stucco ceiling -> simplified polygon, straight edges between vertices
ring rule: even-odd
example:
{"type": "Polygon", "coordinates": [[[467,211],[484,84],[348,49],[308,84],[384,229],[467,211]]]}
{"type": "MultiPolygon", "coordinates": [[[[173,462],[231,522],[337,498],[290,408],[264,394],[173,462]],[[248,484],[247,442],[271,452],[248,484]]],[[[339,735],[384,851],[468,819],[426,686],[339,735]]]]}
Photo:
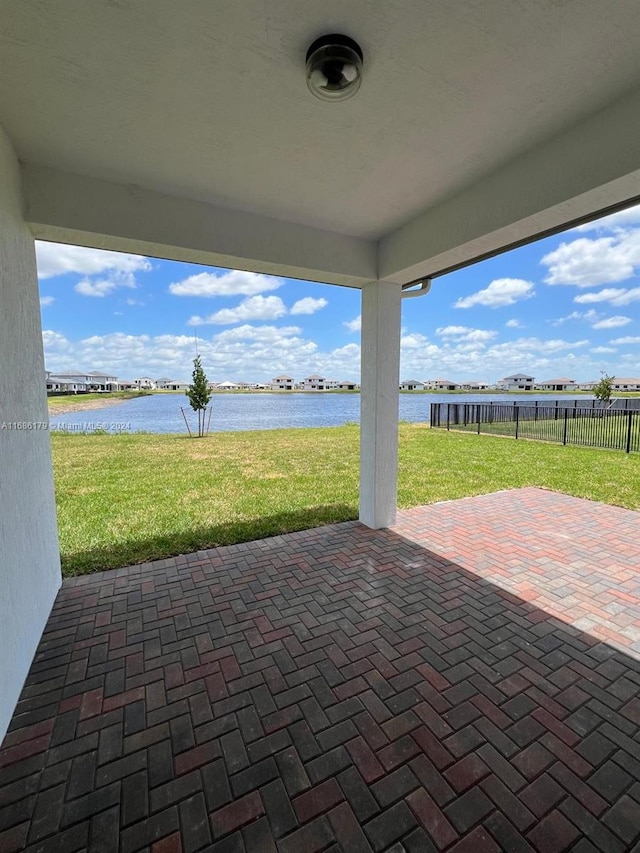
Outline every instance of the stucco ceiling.
{"type": "Polygon", "coordinates": [[[0,0],[0,119],[22,161],[111,180],[368,239],[379,239],[424,210],[454,195],[537,144],[554,136],[640,84],[640,8],[637,0],[380,0],[188,0],[0,0]],[[335,30],[358,39],[365,54],[365,78],[357,97],[340,104],[319,102],[306,89],[304,71],[305,49],[316,36],[335,30]]]}

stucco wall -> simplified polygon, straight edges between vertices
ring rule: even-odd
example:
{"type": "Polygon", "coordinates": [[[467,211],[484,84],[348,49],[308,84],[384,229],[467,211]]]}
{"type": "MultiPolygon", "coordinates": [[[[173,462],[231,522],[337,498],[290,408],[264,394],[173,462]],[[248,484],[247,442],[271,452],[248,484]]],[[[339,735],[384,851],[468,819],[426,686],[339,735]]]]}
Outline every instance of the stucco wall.
{"type": "Polygon", "coordinates": [[[401,287],[374,281],[362,289],[362,313],[360,462],[360,521],[372,528],[390,527],[396,520],[398,451],[399,373],[400,358],[401,287]]]}
{"type": "Polygon", "coordinates": [[[33,237],[22,219],[19,168],[9,141],[0,127],[0,315],[0,741],[5,733],[61,580],[60,573],[49,432],[45,430],[21,430],[10,428],[15,423],[48,422],[39,302],[33,237]]]}

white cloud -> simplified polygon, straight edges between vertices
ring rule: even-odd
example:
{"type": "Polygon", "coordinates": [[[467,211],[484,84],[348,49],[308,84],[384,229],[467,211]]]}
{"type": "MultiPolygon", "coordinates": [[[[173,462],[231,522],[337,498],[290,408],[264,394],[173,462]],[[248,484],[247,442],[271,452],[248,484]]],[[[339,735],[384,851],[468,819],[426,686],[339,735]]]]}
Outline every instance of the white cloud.
{"type": "Polygon", "coordinates": [[[626,336],[617,338],[610,341],[610,344],[615,345],[625,345],[640,344],[640,336],[626,336]]]}
{"type": "Polygon", "coordinates": [[[510,319],[504,324],[508,328],[523,328],[523,327],[519,320],[515,319],[510,319]]]}
{"type": "Polygon", "coordinates": [[[305,297],[295,302],[290,310],[290,314],[295,315],[310,315],[320,310],[328,305],[328,300],[324,298],[305,297]]]}
{"type": "Polygon", "coordinates": [[[180,296],[191,296],[210,297],[244,295],[249,296],[278,289],[283,284],[282,280],[275,277],[239,270],[230,270],[220,274],[204,272],[189,277],[183,280],[169,285],[169,290],[172,294],[180,296]]]}
{"type": "Polygon", "coordinates": [[[216,340],[220,342],[233,342],[247,340],[266,342],[280,341],[285,338],[291,338],[300,335],[302,331],[301,327],[293,326],[284,327],[266,326],[253,326],[249,324],[244,325],[231,329],[226,330],[216,335],[216,340]]]}
{"type": "Polygon", "coordinates": [[[640,287],[630,289],[620,288],[606,288],[597,292],[580,294],[574,298],[574,302],[582,304],[587,304],[603,302],[607,302],[614,306],[621,307],[636,301],[640,301],[640,287]]]}
{"type": "Polygon", "coordinates": [[[540,262],[550,270],[544,282],[551,285],[574,285],[578,287],[591,287],[609,283],[621,282],[633,276],[635,267],[640,265],[640,228],[621,231],[613,236],[601,237],[595,239],[579,238],[568,243],[562,243],[558,248],[544,256],[540,262]]]}
{"type": "Polygon", "coordinates": [[[468,308],[479,305],[495,308],[511,305],[518,301],[534,296],[533,283],[520,279],[505,278],[494,280],[485,288],[469,296],[459,298],[453,306],[457,308],[468,308]]]}
{"type": "Polygon", "coordinates": [[[596,361],[588,351],[589,341],[585,339],[571,341],[563,339],[544,339],[537,337],[524,337],[503,343],[467,340],[454,336],[444,337],[441,344],[431,343],[427,337],[419,333],[405,333],[401,340],[401,374],[415,376],[422,379],[445,375],[458,380],[469,379],[491,381],[512,372],[530,370],[536,375],[583,375],[586,379],[602,367],[602,361],[596,361]]]}
{"type": "Polygon", "coordinates": [[[551,323],[556,327],[570,320],[581,320],[586,322],[595,329],[608,329],[620,327],[632,322],[632,318],[620,315],[610,317],[606,317],[593,309],[583,312],[575,311],[564,317],[559,318],[551,323]]]}
{"type": "Polygon", "coordinates": [[[470,330],[469,327],[452,325],[444,327],[440,327],[436,329],[436,334],[442,337],[447,337],[458,336],[463,335],[470,330]]]}
{"type": "Polygon", "coordinates": [[[205,317],[197,315],[190,318],[187,323],[189,326],[226,325],[245,322],[251,320],[276,320],[288,313],[297,315],[304,314],[313,314],[329,304],[328,300],[323,298],[316,299],[311,296],[306,296],[293,304],[289,312],[280,296],[263,296],[259,294],[247,298],[233,308],[223,308],[205,317]]]}
{"type": "Polygon", "coordinates": [[[625,316],[617,315],[593,323],[593,329],[610,329],[624,326],[633,321],[631,318],[625,316]]]}
{"type": "Polygon", "coordinates": [[[406,333],[401,336],[401,349],[406,350],[413,350],[420,349],[424,350],[427,346],[432,346],[436,352],[438,348],[438,346],[429,344],[428,339],[423,335],[419,333],[412,333],[406,334],[406,333]]]}
{"type": "Polygon", "coordinates": [[[40,306],[42,307],[46,307],[51,305],[55,302],[55,298],[52,296],[42,296],[44,297],[40,297],[40,306]]]}
{"type": "Polygon", "coordinates": [[[475,329],[463,326],[450,325],[445,327],[440,327],[436,329],[436,334],[444,338],[454,338],[459,341],[472,342],[481,342],[488,341],[496,337],[498,333],[496,331],[475,329]]]}
{"type": "Polygon", "coordinates": [[[598,314],[593,308],[585,312],[574,311],[570,314],[550,322],[554,326],[559,326],[568,321],[575,320],[584,320],[592,323],[598,320],[602,315],[598,314]]]}
{"type": "MultiPolygon", "coordinates": [[[[340,379],[357,379],[360,371],[360,348],[355,342],[333,350],[321,351],[315,341],[303,338],[299,327],[254,326],[246,324],[233,329],[226,329],[208,338],[198,337],[198,346],[209,380],[220,381],[226,378],[267,381],[283,371],[299,378],[316,373],[340,379]]],[[[120,378],[130,379],[140,375],[190,377],[195,348],[193,335],[128,335],[120,333],[93,336],[77,341],[70,341],[62,334],[49,330],[43,333],[47,369],[54,371],[87,367],[114,371],[120,378]]]]}
{"type": "Polygon", "coordinates": [[[80,295],[92,297],[105,297],[119,288],[136,288],[135,272],[149,272],[153,268],[150,261],[142,256],[77,246],[36,241],[36,254],[39,278],[44,279],[70,274],[84,276],[74,286],[75,291],[80,295]]]}
{"type": "Polygon", "coordinates": [[[239,305],[234,308],[222,309],[206,317],[192,316],[187,323],[191,326],[212,325],[229,325],[239,322],[254,320],[271,320],[279,318],[288,312],[281,297],[256,295],[243,300],[239,305]]]}
{"type": "Polygon", "coordinates": [[[613,347],[599,346],[600,347],[595,347],[590,350],[591,353],[596,354],[601,354],[614,353],[618,351],[613,347]]]}
{"type": "Polygon", "coordinates": [[[119,288],[130,288],[135,289],[136,285],[135,278],[131,273],[122,271],[120,272],[114,271],[109,278],[94,280],[85,277],[74,286],[74,290],[81,295],[85,296],[102,298],[112,293],[119,288]]]}
{"type": "Polygon", "coordinates": [[[332,351],[330,355],[330,359],[325,362],[325,371],[330,378],[342,378],[342,374],[346,371],[353,375],[360,376],[360,357],[361,349],[359,345],[354,343],[350,343],[332,351]]]}
{"type": "Polygon", "coordinates": [[[50,330],[44,330],[42,334],[45,352],[56,353],[64,352],[68,350],[70,346],[69,342],[63,334],[50,330]]]}
{"type": "Polygon", "coordinates": [[[343,325],[351,332],[356,332],[361,331],[361,315],[359,315],[352,320],[343,322],[343,325]]]}
{"type": "Polygon", "coordinates": [[[141,256],[104,250],[48,242],[36,241],[36,255],[39,278],[44,279],[72,273],[88,276],[109,272],[133,273],[139,271],[149,271],[153,267],[148,259],[141,256]]]}
{"type": "MultiPolygon", "coordinates": [[[[439,344],[433,343],[421,332],[404,332],[401,342],[402,374],[425,378],[450,374],[453,379],[477,379],[492,380],[519,370],[531,370],[534,375],[569,375],[588,379],[604,367],[622,376],[619,364],[603,363],[604,354],[591,354],[587,340],[544,339],[533,337],[502,343],[445,338],[439,344]]],[[[354,342],[332,350],[322,350],[314,340],[304,337],[299,326],[252,325],[248,323],[218,331],[211,337],[198,336],[198,345],[208,377],[213,381],[238,380],[268,381],[279,373],[287,373],[297,378],[316,373],[338,379],[358,379],[360,370],[360,346],[354,342]]],[[[129,335],[118,333],[92,336],[73,342],[58,332],[48,330],[43,333],[47,368],[52,371],[81,368],[113,370],[120,378],[131,379],[140,375],[190,377],[195,349],[193,335],[129,335]]]]}
{"type": "Polygon", "coordinates": [[[511,347],[527,350],[538,350],[545,353],[554,352],[584,347],[588,345],[589,341],[585,339],[577,341],[571,342],[560,339],[554,339],[544,340],[537,338],[525,338],[512,342],[496,345],[495,350],[504,348],[506,351],[511,347]]]}

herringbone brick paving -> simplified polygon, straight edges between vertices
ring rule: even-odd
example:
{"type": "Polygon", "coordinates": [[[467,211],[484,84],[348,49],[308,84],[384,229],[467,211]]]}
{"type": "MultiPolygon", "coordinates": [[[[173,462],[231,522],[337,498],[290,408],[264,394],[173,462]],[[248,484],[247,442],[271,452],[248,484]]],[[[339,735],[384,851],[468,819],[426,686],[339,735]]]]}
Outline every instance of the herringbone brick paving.
{"type": "Polygon", "coordinates": [[[394,851],[626,851],[640,844],[640,661],[634,635],[620,631],[638,620],[638,514],[535,490],[527,489],[405,511],[394,530],[374,531],[347,523],[66,581],[58,597],[0,754],[0,851],[115,851],[259,853],[394,851]],[[588,634],[570,623],[575,613],[582,620],[592,597],[597,617],[588,634]],[[616,647],[597,634],[614,625],[616,647]]]}
{"type": "Polygon", "coordinates": [[[404,511],[396,530],[412,540],[461,565],[515,595],[621,649],[640,655],[640,515],[628,510],[534,488],[527,488],[455,501],[455,513],[451,509],[451,502],[404,511]]]}

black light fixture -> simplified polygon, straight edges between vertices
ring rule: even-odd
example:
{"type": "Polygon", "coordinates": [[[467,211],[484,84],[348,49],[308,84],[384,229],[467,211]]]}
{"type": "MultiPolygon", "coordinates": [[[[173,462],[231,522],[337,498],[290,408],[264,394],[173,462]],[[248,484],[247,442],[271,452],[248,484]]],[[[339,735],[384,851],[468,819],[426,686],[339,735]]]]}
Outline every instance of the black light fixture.
{"type": "Polygon", "coordinates": [[[363,55],[360,46],[350,37],[338,34],[321,36],[313,42],[307,52],[306,61],[307,84],[310,91],[320,99],[328,101],[342,101],[351,97],[357,92],[361,85],[363,65],[363,55]]]}

